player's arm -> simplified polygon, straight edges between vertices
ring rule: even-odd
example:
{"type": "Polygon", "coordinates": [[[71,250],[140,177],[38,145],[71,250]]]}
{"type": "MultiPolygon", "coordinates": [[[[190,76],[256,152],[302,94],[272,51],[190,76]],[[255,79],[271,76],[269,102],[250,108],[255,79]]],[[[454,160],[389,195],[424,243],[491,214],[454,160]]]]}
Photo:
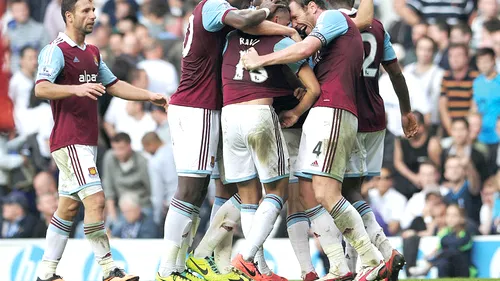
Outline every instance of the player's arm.
{"type": "Polygon", "coordinates": [[[244,31],[248,28],[258,25],[263,22],[264,22],[267,16],[267,11],[264,9],[252,10],[246,9],[248,10],[230,10],[222,20],[224,24],[244,31]]]}
{"type": "Polygon", "coordinates": [[[294,41],[299,42],[302,40],[298,32],[293,28],[285,26],[267,20],[255,26],[242,29],[243,32],[253,35],[278,35],[287,36],[293,39],[294,41]]]}
{"type": "Polygon", "coordinates": [[[374,17],[374,7],[373,0],[362,0],[359,6],[356,17],[352,19],[355,24],[358,28],[359,30],[363,30],[369,27],[372,23],[372,21],[374,17]]]}
{"type": "Polygon", "coordinates": [[[253,48],[246,54],[242,56],[242,60],[246,68],[252,70],[260,67],[279,64],[285,64],[298,61],[310,57],[323,47],[329,44],[334,39],[346,33],[348,29],[347,21],[343,15],[338,10],[329,10],[322,13],[318,19],[316,26],[309,36],[308,36],[302,41],[292,45],[282,50],[263,56],[259,56],[253,48]]]}
{"type": "Polygon", "coordinates": [[[99,73],[98,78],[101,83],[107,86],[107,91],[114,96],[127,100],[136,101],[150,101],[155,104],[162,106],[166,106],[167,102],[165,96],[142,89],[134,86],[126,82],[118,80],[114,75],[109,69],[105,63],[101,58],[99,66],[99,73]]]}
{"type": "Polygon", "coordinates": [[[55,100],[66,98],[73,96],[86,97],[96,100],[100,96],[105,93],[105,88],[103,85],[96,83],[86,83],[79,85],[61,85],[55,84],[56,79],[64,67],[64,57],[61,49],[56,45],[51,44],[43,48],[38,57],[38,67],[35,90],[35,96],[42,99],[55,100]]]}

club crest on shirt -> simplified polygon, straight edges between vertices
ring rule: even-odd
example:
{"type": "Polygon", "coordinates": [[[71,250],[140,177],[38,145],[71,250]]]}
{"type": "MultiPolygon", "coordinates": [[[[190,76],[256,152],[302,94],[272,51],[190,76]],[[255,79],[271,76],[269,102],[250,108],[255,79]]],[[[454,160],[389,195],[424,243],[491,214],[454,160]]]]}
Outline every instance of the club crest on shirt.
{"type": "Polygon", "coordinates": [[[97,57],[94,55],[93,57],[95,65],[98,66],[99,66],[99,62],[97,57]]]}
{"type": "Polygon", "coordinates": [[[89,177],[93,178],[98,176],[98,175],[96,167],[90,167],[92,168],[88,168],[89,173],[89,177]]]}

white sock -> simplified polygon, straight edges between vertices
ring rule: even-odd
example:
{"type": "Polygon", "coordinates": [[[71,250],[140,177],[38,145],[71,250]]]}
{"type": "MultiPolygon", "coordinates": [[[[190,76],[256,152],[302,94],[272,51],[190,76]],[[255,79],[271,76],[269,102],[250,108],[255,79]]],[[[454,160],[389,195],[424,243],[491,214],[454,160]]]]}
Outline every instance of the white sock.
{"type": "MultiPolygon", "coordinates": [[[[256,211],[259,206],[256,204],[241,204],[241,223],[243,234],[247,240],[250,235],[250,231],[252,227],[253,221],[256,211]]],[[[254,261],[257,262],[259,271],[263,274],[269,275],[273,273],[272,272],[266,262],[264,256],[263,247],[261,246],[258,250],[254,257],[254,261]]]]}
{"type": "Polygon", "coordinates": [[[320,204],[314,208],[305,211],[311,222],[311,228],[315,235],[319,240],[325,254],[329,258],[330,268],[329,273],[337,277],[343,276],[350,272],[345,258],[342,243],[342,235],[341,233],[335,224],[333,219],[327,211],[320,204]]]}
{"type": "Polygon", "coordinates": [[[56,269],[59,262],[61,258],[68,240],[71,229],[73,222],[64,220],[60,218],[55,214],[54,214],[48,227],[46,238],[46,245],[42,261],[38,269],[38,277],[43,280],[48,279],[56,273],[56,269]]]}
{"type": "Polygon", "coordinates": [[[215,249],[218,249],[216,254],[219,258],[215,259],[218,266],[217,260],[226,258],[228,261],[219,261],[223,263],[220,267],[227,267],[230,263],[231,245],[227,245],[227,240],[225,245],[221,245],[223,239],[227,236],[231,236],[231,243],[232,241],[232,234],[241,217],[240,212],[241,208],[241,204],[239,200],[239,196],[235,195],[231,199],[226,201],[219,209],[215,216],[212,220],[210,226],[204,236],[194,253],[195,258],[204,258],[208,256],[211,256],[215,249]]]}
{"type": "Polygon", "coordinates": [[[191,229],[187,237],[183,242],[179,250],[176,263],[176,271],[179,272],[183,272],[186,268],[185,263],[186,265],[186,260],[188,251],[194,241],[200,222],[200,218],[199,214],[200,208],[196,206],[193,207],[193,208],[191,229]]]}
{"type": "Polygon", "coordinates": [[[111,271],[116,267],[114,261],[112,257],[109,243],[109,239],[106,233],[104,225],[104,221],[84,225],[84,232],[86,237],[89,242],[94,253],[94,256],[99,265],[101,266],[104,278],[108,277],[111,271]]]}
{"type": "Polygon", "coordinates": [[[360,215],[363,221],[365,228],[372,243],[378,248],[386,262],[391,258],[392,254],[393,248],[382,229],[378,223],[369,205],[364,201],[356,201],[353,205],[356,209],[360,215]]]}
{"type": "Polygon", "coordinates": [[[332,209],[330,213],[333,218],[335,223],[345,238],[356,250],[362,263],[362,267],[373,267],[379,265],[380,261],[378,260],[377,253],[373,247],[366,231],[364,227],[363,222],[359,214],[353,206],[343,197],[342,197],[332,209]]]}
{"type": "Polygon", "coordinates": [[[164,232],[164,244],[165,246],[161,260],[159,272],[160,276],[166,277],[177,271],[176,263],[181,246],[187,240],[192,228],[193,221],[192,220],[192,216],[194,207],[192,204],[173,198],[169,210],[165,219],[164,232]]]}
{"type": "Polygon", "coordinates": [[[228,199],[216,196],[211,210],[210,220],[210,224],[211,224],[214,218],[218,211],[228,199]]]}
{"type": "Polygon", "coordinates": [[[309,220],[304,212],[298,212],[293,214],[292,214],[287,217],[287,230],[290,241],[295,254],[299,262],[301,269],[301,276],[304,276],[310,272],[315,271],[312,262],[310,254],[309,239],[309,220]]]}
{"type": "Polygon", "coordinates": [[[355,249],[346,241],[345,256],[347,263],[351,272],[356,273],[356,268],[358,255],[355,249]]]}
{"type": "Polygon", "coordinates": [[[252,261],[260,247],[261,247],[273,229],[275,221],[279,215],[284,203],[282,198],[273,194],[267,194],[257,209],[252,225],[249,236],[246,237],[245,246],[241,253],[243,257],[246,261],[252,261]]]}

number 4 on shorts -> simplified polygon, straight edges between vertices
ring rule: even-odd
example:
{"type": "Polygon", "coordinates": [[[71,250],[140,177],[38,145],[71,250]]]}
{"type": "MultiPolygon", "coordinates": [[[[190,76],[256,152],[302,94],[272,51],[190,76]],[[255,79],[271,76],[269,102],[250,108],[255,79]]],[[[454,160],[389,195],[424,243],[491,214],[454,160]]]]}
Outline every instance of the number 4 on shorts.
{"type": "Polygon", "coordinates": [[[322,141],[319,141],[316,145],[313,150],[313,153],[317,155],[318,157],[321,153],[322,143],[322,141]]]}

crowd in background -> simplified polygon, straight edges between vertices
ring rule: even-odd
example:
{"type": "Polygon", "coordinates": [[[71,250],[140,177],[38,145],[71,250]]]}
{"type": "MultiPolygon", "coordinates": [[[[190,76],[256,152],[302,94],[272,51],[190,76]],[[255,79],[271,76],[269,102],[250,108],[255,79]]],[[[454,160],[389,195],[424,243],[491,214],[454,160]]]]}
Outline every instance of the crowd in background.
{"type": "MultiPolygon", "coordinates": [[[[383,167],[380,177],[366,178],[362,190],[387,235],[402,235],[408,252],[413,250],[420,237],[435,235],[447,226],[447,205],[456,204],[466,210],[464,225],[470,234],[483,235],[500,233],[500,177],[497,173],[500,165],[500,75],[500,34],[499,3],[494,0],[375,0],[376,16],[382,21],[390,35],[409,88],[412,107],[416,112],[420,126],[417,135],[409,140],[402,137],[399,104],[388,75],[380,73],[380,93],[384,100],[387,116],[387,126],[383,167]]],[[[46,228],[57,206],[57,168],[51,159],[48,143],[53,124],[49,102],[34,97],[34,85],[37,69],[37,57],[39,50],[65,30],[60,10],[61,0],[9,0],[1,28],[9,49],[5,57],[6,69],[11,74],[9,89],[16,129],[14,133],[0,133],[0,191],[3,207],[0,238],[44,237],[46,228]]],[[[166,112],[149,104],[123,100],[105,95],[99,99],[100,129],[97,166],[106,196],[107,223],[111,236],[119,238],[162,238],[164,218],[177,184],[166,112]]],[[[86,43],[98,46],[103,59],[118,78],[139,87],[167,95],[174,94],[179,81],[183,37],[191,12],[199,0],[95,0],[97,23],[92,34],[87,36],[86,43]]],[[[204,204],[202,225],[206,226],[213,195],[204,204]]],[[[281,218],[274,236],[286,236],[286,226],[281,218]]],[[[83,237],[81,224],[76,223],[71,237],[83,237]]]]}

